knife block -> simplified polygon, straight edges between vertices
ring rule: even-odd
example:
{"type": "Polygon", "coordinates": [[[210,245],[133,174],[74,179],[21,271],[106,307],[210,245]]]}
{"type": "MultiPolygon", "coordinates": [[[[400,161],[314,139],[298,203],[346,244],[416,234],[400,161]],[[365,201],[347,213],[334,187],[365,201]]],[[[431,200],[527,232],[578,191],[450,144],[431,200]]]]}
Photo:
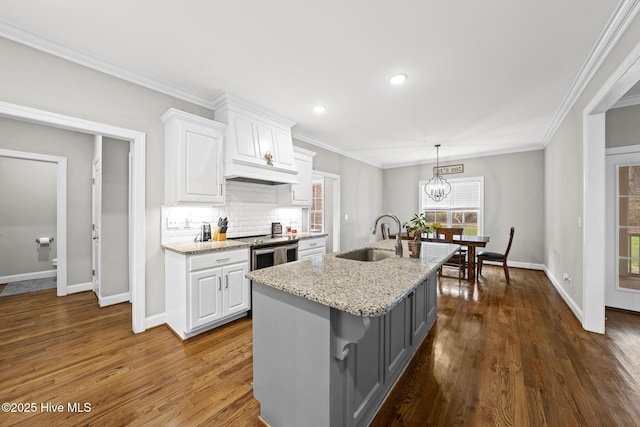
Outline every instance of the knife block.
{"type": "Polygon", "coordinates": [[[215,229],[213,235],[213,240],[216,241],[222,241],[226,240],[226,232],[224,233],[220,233],[220,227],[215,227],[215,229]]]}

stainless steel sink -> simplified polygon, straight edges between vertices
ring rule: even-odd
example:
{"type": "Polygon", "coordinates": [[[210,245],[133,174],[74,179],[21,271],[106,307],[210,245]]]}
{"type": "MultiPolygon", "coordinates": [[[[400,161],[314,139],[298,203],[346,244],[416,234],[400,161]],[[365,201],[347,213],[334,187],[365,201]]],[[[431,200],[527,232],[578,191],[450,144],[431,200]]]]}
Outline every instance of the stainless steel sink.
{"type": "Polygon", "coordinates": [[[336,256],[338,258],[348,259],[353,260],[367,262],[371,262],[380,261],[384,259],[391,258],[396,256],[393,251],[382,250],[371,248],[364,248],[344,253],[336,256]]]}

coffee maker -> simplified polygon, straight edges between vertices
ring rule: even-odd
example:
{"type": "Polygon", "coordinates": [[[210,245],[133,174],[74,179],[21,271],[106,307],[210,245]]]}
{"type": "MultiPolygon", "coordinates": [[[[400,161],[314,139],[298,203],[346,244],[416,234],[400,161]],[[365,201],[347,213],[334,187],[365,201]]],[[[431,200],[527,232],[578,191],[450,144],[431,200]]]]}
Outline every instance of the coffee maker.
{"type": "Polygon", "coordinates": [[[211,227],[210,223],[205,222],[201,227],[201,234],[200,232],[201,237],[201,241],[210,241],[212,240],[211,231],[211,227]]]}

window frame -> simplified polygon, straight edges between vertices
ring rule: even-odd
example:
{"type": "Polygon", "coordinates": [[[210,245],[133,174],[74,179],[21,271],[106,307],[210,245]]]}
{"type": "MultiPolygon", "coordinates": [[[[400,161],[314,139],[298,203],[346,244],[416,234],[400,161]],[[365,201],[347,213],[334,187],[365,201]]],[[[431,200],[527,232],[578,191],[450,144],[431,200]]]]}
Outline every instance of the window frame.
{"type": "MultiPolygon", "coordinates": [[[[478,218],[478,228],[477,235],[481,236],[484,235],[484,213],[485,207],[484,198],[484,176],[472,176],[474,177],[445,178],[453,187],[455,183],[479,182],[480,186],[479,195],[478,218]]],[[[419,207],[418,212],[433,211],[442,211],[447,212],[447,227],[451,226],[452,214],[453,211],[459,211],[465,209],[457,208],[431,208],[425,210],[425,198],[429,198],[424,191],[424,186],[427,184],[428,180],[420,180],[418,183],[418,191],[419,195],[418,199],[419,207]]],[[[468,210],[476,210],[470,207],[468,210]]]]}
{"type": "Polygon", "coordinates": [[[324,178],[320,179],[312,179],[311,200],[311,205],[309,208],[309,228],[310,232],[319,233],[324,233],[325,227],[325,189],[324,178]],[[319,185],[321,188],[321,204],[322,208],[319,210],[313,210],[314,192],[313,190],[315,185],[319,185]],[[321,230],[314,230],[313,228],[314,224],[313,219],[313,213],[321,213],[322,220],[321,225],[321,230]]]}

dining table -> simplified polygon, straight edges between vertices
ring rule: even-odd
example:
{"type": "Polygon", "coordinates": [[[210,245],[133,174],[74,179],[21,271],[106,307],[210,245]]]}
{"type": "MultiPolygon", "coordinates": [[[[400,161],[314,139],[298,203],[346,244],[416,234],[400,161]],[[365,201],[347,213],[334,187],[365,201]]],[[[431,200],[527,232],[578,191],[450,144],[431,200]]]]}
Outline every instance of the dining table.
{"type": "MultiPolygon", "coordinates": [[[[457,243],[468,248],[467,273],[467,277],[470,281],[475,279],[476,253],[476,247],[485,247],[490,240],[490,236],[466,235],[461,236],[454,236],[453,239],[454,243],[457,243]]],[[[422,241],[436,242],[441,241],[434,236],[432,237],[423,237],[422,241]]]]}

